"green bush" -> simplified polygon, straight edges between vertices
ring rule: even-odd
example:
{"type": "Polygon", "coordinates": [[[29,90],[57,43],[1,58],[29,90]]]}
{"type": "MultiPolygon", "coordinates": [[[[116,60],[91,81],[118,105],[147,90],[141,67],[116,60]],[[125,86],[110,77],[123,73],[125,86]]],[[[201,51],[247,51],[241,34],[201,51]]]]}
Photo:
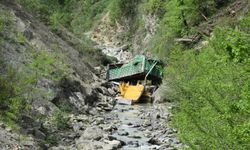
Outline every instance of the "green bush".
{"type": "Polygon", "coordinates": [[[1,119],[9,124],[13,124],[13,123],[18,121],[20,114],[29,112],[31,106],[30,105],[27,100],[27,98],[29,98],[27,93],[30,93],[32,88],[32,83],[36,82],[35,81],[33,77],[27,75],[22,72],[18,72],[13,69],[10,65],[8,65],[2,61],[0,63],[1,70],[0,75],[0,113],[1,119]]]}
{"type": "Polygon", "coordinates": [[[33,56],[33,60],[31,64],[29,64],[28,68],[35,73],[37,80],[41,77],[44,77],[49,78],[55,81],[58,81],[63,77],[68,74],[69,70],[68,66],[64,63],[63,62],[64,57],[58,53],[48,52],[44,50],[36,51],[32,50],[33,56]]]}
{"type": "Polygon", "coordinates": [[[114,22],[115,20],[120,21],[121,21],[122,18],[130,16],[131,17],[135,16],[136,14],[137,4],[138,6],[139,0],[112,0],[110,3],[109,8],[111,20],[114,22]]]}
{"type": "Polygon", "coordinates": [[[64,113],[60,111],[55,111],[52,115],[51,122],[52,120],[52,124],[53,124],[59,129],[63,129],[61,130],[66,129],[68,128],[68,123],[67,125],[68,119],[65,117],[65,113],[64,113]]]}
{"type": "MultiPolygon", "coordinates": [[[[191,37],[197,35],[197,31],[196,26],[200,23],[206,19],[202,16],[210,17],[211,16],[220,9],[216,7],[216,2],[211,0],[172,0],[164,2],[164,1],[153,0],[149,0],[145,5],[146,10],[153,12],[164,11],[161,18],[160,25],[156,34],[156,35],[151,42],[149,49],[156,53],[160,56],[166,57],[169,55],[170,51],[173,47],[177,45],[174,39],[176,38],[191,37]]],[[[194,45],[182,44],[183,48],[189,48],[194,45]]]]}
{"type": "Polygon", "coordinates": [[[148,14],[155,14],[159,16],[160,17],[161,17],[165,14],[166,10],[165,8],[166,2],[166,0],[147,0],[143,5],[143,10],[148,14]]]}
{"type": "Polygon", "coordinates": [[[72,8],[73,9],[68,11],[71,12],[72,16],[71,27],[75,34],[78,35],[83,35],[83,33],[89,30],[94,27],[96,23],[98,23],[101,18],[102,15],[105,11],[110,0],[97,0],[95,1],[91,0],[83,1],[83,0],[78,2],[75,4],[79,6],[74,7],[74,5],[70,4],[72,8]]]}
{"type": "Polygon", "coordinates": [[[52,0],[48,1],[42,0],[17,0],[18,3],[22,5],[29,10],[39,17],[40,19],[46,23],[50,22],[49,21],[49,16],[53,14],[53,12],[60,9],[60,6],[57,0],[52,0]]]}
{"type": "Polygon", "coordinates": [[[175,115],[173,121],[173,125],[179,129],[179,134],[183,141],[189,145],[192,149],[248,149],[250,141],[250,117],[250,92],[250,72],[249,68],[250,64],[250,44],[250,34],[237,29],[225,28],[217,28],[214,33],[214,37],[209,41],[209,45],[200,51],[194,50],[185,51],[175,50],[171,55],[169,67],[167,68],[166,75],[168,85],[173,89],[172,93],[168,93],[168,97],[175,100],[179,103],[175,109],[175,115]]]}

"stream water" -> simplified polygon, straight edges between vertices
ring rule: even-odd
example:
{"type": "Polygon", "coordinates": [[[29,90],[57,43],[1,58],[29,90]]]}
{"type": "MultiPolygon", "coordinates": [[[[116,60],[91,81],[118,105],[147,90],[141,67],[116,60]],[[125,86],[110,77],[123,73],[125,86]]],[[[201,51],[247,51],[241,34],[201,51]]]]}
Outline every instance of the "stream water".
{"type": "Polygon", "coordinates": [[[139,149],[144,150],[151,149],[159,146],[155,145],[148,144],[149,138],[145,136],[145,131],[141,130],[140,129],[139,127],[143,124],[145,120],[142,117],[143,111],[144,111],[151,108],[153,106],[150,104],[139,104],[137,105],[132,105],[134,106],[128,105],[117,105],[115,110],[111,113],[115,113],[119,116],[118,117],[121,122],[121,124],[118,128],[117,132],[116,132],[112,135],[117,138],[117,139],[125,142],[127,144],[121,149],[127,150],[129,149],[134,150],[139,149]]]}
{"type": "Polygon", "coordinates": [[[106,116],[106,120],[111,117],[110,122],[112,124],[117,124],[117,130],[113,132],[112,136],[118,140],[123,142],[125,144],[121,148],[121,150],[144,150],[161,149],[165,149],[169,150],[181,147],[180,141],[176,139],[175,135],[176,131],[173,129],[168,127],[168,123],[169,117],[168,109],[169,105],[167,104],[154,105],[150,103],[143,103],[145,104],[125,105],[116,105],[113,111],[106,116]]]}

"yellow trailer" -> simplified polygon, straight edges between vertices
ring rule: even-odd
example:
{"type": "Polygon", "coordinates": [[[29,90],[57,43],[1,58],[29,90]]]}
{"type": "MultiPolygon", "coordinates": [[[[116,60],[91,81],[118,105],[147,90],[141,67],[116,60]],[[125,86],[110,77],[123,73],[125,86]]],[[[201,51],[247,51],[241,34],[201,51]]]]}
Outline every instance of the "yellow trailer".
{"type": "Polygon", "coordinates": [[[128,63],[124,64],[118,63],[120,64],[110,64],[108,70],[107,75],[107,79],[110,81],[116,81],[120,82],[119,87],[120,97],[116,98],[119,100],[125,101],[123,100],[131,101],[128,103],[133,103],[138,102],[142,96],[147,96],[148,98],[152,94],[152,90],[147,90],[148,85],[146,84],[149,79],[150,83],[150,86],[153,85],[156,87],[162,82],[163,73],[162,75],[163,64],[162,62],[156,59],[148,59],[144,56],[142,55],[138,55],[128,63]]]}
{"type": "Polygon", "coordinates": [[[144,89],[144,86],[138,83],[136,84],[138,85],[130,85],[129,83],[121,82],[119,86],[119,89],[121,97],[125,99],[133,101],[131,102],[133,103],[138,102],[143,93],[144,89]]]}

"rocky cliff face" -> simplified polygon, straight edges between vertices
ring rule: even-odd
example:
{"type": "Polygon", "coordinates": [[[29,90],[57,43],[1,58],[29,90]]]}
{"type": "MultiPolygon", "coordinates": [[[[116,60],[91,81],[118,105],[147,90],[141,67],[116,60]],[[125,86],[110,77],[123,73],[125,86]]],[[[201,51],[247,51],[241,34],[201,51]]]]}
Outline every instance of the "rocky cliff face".
{"type": "Polygon", "coordinates": [[[99,48],[107,55],[115,57],[120,61],[125,61],[132,58],[135,54],[140,54],[151,55],[146,50],[150,41],[155,34],[159,23],[159,19],[156,15],[150,14],[139,14],[142,19],[143,24],[135,29],[134,30],[132,24],[136,24],[133,19],[129,18],[124,18],[120,23],[117,21],[113,24],[110,18],[110,14],[109,12],[102,16],[101,20],[98,24],[88,35],[91,39],[97,43],[99,48]]]}
{"type": "MultiPolygon", "coordinates": [[[[111,110],[113,99],[109,97],[114,93],[111,85],[105,84],[105,81],[100,79],[95,75],[94,70],[86,61],[82,55],[84,55],[84,50],[81,54],[69,44],[69,42],[64,40],[57,35],[53,33],[42,23],[19,5],[12,1],[0,1],[1,15],[6,15],[4,19],[9,21],[1,32],[0,54],[3,62],[15,70],[17,74],[34,75],[35,82],[29,85],[30,89],[27,93],[31,95],[26,97],[31,107],[28,114],[21,114],[17,122],[21,129],[19,134],[14,134],[12,129],[9,129],[1,122],[1,134],[0,141],[1,149],[12,149],[18,146],[25,149],[37,149],[49,147],[52,141],[57,139],[50,139],[54,132],[61,130],[54,122],[61,120],[57,117],[53,122],[53,117],[55,118],[55,112],[59,112],[62,114],[66,111],[74,116],[74,114],[83,113],[94,114],[99,111],[111,110]],[[99,105],[99,110],[96,110],[95,105],[99,105]],[[37,92],[33,92],[33,89],[37,89],[37,92]],[[35,144],[38,140],[40,144],[35,144]],[[11,138],[5,139],[6,136],[11,138]],[[30,138],[22,138],[22,136],[30,138]]],[[[67,130],[72,130],[68,122],[62,122],[62,124],[66,124],[67,130]]],[[[58,134],[58,139],[63,136],[70,136],[66,134],[58,134]]],[[[7,70],[1,70],[1,74],[7,74],[7,70]]],[[[60,116],[67,119],[67,114],[60,116]]],[[[77,132],[73,135],[77,137],[77,132]]]]}

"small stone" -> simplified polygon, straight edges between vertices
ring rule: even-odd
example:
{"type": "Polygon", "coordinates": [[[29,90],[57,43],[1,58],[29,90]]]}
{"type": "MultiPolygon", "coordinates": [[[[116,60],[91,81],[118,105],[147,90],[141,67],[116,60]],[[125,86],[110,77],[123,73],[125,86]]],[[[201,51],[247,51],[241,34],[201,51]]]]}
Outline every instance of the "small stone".
{"type": "Polygon", "coordinates": [[[82,129],[83,129],[84,124],[82,123],[84,122],[78,122],[73,125],[73,129],[76,133],[77,132],[82,129]]]}
{"type": "Polygon", "coordinates": [[[8,132],[11,132],[13,130],[9,127],[8,126],[5,130],[8,132]]]}
{"type": "Polygon", "coordinates": [[[118,132],[118,135],[123,136],[128,136],[129,134],[129,133],[125,131],[122,131],[118,132]]]}
{"type": "Polygon", "coordinates": [[[161,145],[162,143],[159,139],[155,138],[150,138],[152,139],[149,139],[148,143],[155,145],[161,145]]]}
{"type": "Polygon", "coordinates": [[[1,128],[5,128],[6,127],[4,123],[0,122],[0,126],[1,128]]]}
{"type": "Polygon", "coordinates": [[[134,125],[130,122],[126,125],[130,126],[134,125]]]}
{"type": "Polygon", "coordinates": [[[113,107],[111,106],[107,106],[109,107],[104,107],[103,110],[108,111],[112,111],[113,107]]]}
{"type": "Polygon", "coordinates": [[[110,88],[108,88],[108,92],[111,96],[115,96],[116,94],[114,90],[110,88]]]}
{"type": "Polygon", "coordinates": [[[139,147],[140,146],[138,141],[130,141],[126,144],[133,147],[139,147]]]}
{"type": "Polygon", "coordinates": [[[117,140],[117,138],[111,135],[108,135],[108,138],[111,142],[113,140],[117,140]]]}
{"type": "Polygon", "coordinates": [[[151,126],[151,124],[150,120],[145,120],[143,124],[144,128],[145,127],[151,126]]]}
{"type": "Polygon", "coordinates": [[[111,140],[113,141],[109,141],[108,144],[110,145],[115,149],[122,147],[121,146],[121,142],[117,140],[111,140]]]}
{"type": "Polygon", "coordinates": [[[135,124],[134,123],[133,128],[137,128],[142,126],[139,124],[135,124]]]}
{"type": "Polygon", "coordinates": [[[24,141],[23,140],[22,145],[26,146],[30,146],[34,145],[34,142],[32,141],[24,141]]]}
{"type": "Polygon", "coordinates": [[[161,117],[160,114],[157,114],[156,117],[158,119],[162,118],[161,117]]]}
{"type": "Polygon", "coordinates": [[[95,119],[95,123],[96,125],[103,124],[104,124],[104,118],[99,117],[95,119]]]}
{"type": "Polygon", "coordinates": [[[41,106],[42,107],[37,108],[38,113],[43,114],[41,115],[46,115],[47,111],[46,108],[41,106]]]}
{"type": "Polygon", "coordinates": [[[100,140],[102,138],[104,133],[99,127],[95,126],[93,127],[89,127],[85,130],[83,134],[80,138],[79,140],[100,140]]]}
{"type": "Polygon", "coordinates": [[[128,137],[138,139],[142,138],[140,137],[142,136],[133,135],[128,137]]]}
{"type": "Polygon", "coordinates": [[[39,139],[45,139],[46,137],[46,135],[41,131],[37,129],[34,131],[34,136],[39,139]]]}

